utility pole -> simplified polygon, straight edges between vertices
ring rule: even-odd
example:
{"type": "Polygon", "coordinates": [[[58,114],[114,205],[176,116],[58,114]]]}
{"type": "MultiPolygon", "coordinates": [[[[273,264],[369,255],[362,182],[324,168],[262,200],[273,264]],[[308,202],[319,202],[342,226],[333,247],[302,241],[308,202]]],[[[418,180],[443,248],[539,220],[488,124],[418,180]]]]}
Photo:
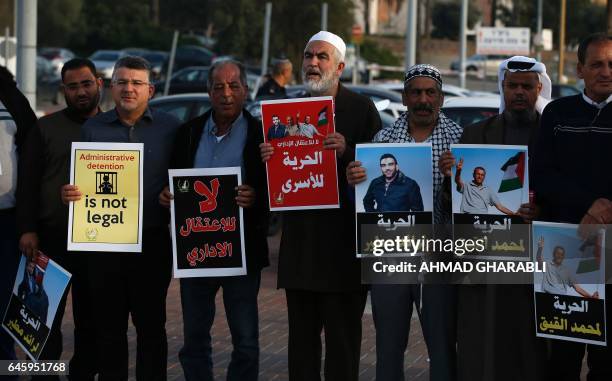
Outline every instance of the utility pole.
{"type": "Polygon", "coordinates": [[[269,44],[270,30],[272,7],[272,3],[267,1],[265,11],[264,36],[263,39],[263,47],[261,67],[261,75],[262,77],[267,73],[269,50],[269,44]]]}
{"type": "Polygon", "coordinates": [[[409,67],[413,66],[416,62],[416,47],[417,25],[417,0],[408,0],[407,11],[407,28],[405,40],[405,66],[406,72],[409,67]]]}
{"type": "Polygon", "coordinates": [[[33,110],[36,110],[36,56],[37,34],[37,0],[22,0],[17,2],[18,9],[17,10],[17,71],[16,76],[19,87],[28,100],[33,110]]]}
{"type": "Polygon", "coordinates": [[[560,16],[559,39],[559,57],[558,72],[557,83],[562,83],[564,75],[564,70],[565,48],[564,43],[565,39],[566,17],[566,0],[561,0],[560,16]]]}
{"type": "MultiPolygon", "coordinates": [[[[460,18],[460,59],[459,86],[465,89],[466,85],[466,64],[467,42],[467,38],[468,0],[462,0],[460,18]]],[[[485,67],[486,69],[486,62],[485,67]]]]}
{"type": "Polygon", "coordinates": [[[610,35],[612,34],[612,0],[608,0],[607,3],[607,34],[610,35]]]}
{"type": "Polygon", "coordinates": [[[167,71],[166,78],[164,86],[163,95],[166,96],[169,94],[170,87],[173,70],[175,59],[179,35],[179,31],[175,30],[173,35],[173,39],[169,59],[168,69],[167,71]]]}
{"type": "Polygon", "coordinates": [[[328,3],[324,3],[322,4],[321,15],[321,30],[323,31],[327,31],[328,29],[328,3]]]}
{"type": "Polygon", "coordinates": [[[543,16],[543,0],[538,0],[537,5],[537,34],[539,41],[538,40],[538,45],[536,47],[536,59],[541,62],[541,53],[543,46],[542,32],[543,16]]]}

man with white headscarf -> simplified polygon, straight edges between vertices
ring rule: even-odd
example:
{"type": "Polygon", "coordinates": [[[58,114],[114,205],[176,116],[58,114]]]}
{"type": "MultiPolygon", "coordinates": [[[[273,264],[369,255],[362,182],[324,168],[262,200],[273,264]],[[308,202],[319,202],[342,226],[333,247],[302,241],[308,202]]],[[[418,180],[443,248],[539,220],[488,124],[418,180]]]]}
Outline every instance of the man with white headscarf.
{"type": "MultiPolygon", "coordinates": [[[[283,228],[279,254],[278,277],[278,287],[286,290],[289,330],[289,380],[321,380],[321,331],[325,332],[325,356],[324,375],[325,380],[357,381],[359,377],[359,365],[361,338],[361,321],[366,299],[366,289],[361,283],[360,261],[356,258],[354,204],[349,193],[345,173],[346,165],[355,159],[355,143],[370,142],[381,126],[380,117],[372,101],[368,98],[350,91],[340,84],[339,79],[344,67],[345,44],[339,36],[322,30],[311,38],[304,49],[302,67],[302,79],[309,94],[315,96],[333,96],[336,132],[328,134],[323,140],[324,148],[336,151],[340,208],[333,209],[300,210],[283,212],[283,228]]],[[[260,146],[263,161],[275,154],[272,144],[264,143],[260,146]]]]}
{"type": "MultiPolygon", "coordinates": [[[[518,380],[526,381],[542,379],[541,359],[546,357],[544,342],[534,336],[533,290],[531,285],[511,284],[488,284],[484,285],[462,285],[458,287],[457,328],[457,372],[459,381],[518,380]]],[[[551,98],[551,83],[544,64],[528,57],[514,56],[500,63],[498,79],[501,97],[499,114],[465,128],[459,144],[485,144],[528,145],[530,154],[539,128],[541,112],[551,98]]],[[[456,160],[449,151],[440,158],[439,167],[449,177],[456,160]]],[[[519,213],[527,223],[537,215],[534,203],[527,203],[520,206],[519,213]]]]}

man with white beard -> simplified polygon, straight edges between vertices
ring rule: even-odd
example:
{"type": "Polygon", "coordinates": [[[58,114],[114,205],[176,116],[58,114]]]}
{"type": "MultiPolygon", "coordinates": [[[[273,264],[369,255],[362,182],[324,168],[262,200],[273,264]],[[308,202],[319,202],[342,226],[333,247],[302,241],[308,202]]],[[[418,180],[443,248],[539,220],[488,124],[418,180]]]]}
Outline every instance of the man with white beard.
{"type": "MultiPolygon", "coordinates": [[[[324,140],[324,148],[336,151],[340,208],[290,211],[283,213],[283,229],[279,255],[278,276],[278,287],[286,290],[289,325],[289,380],[321,380],[321,330],[325,332],[325,357],[324,380],[358,380],[361,337],[361,321],[366,299],[366,289],[362,286],[360,276],[360,264],[356,257],[354,234],[355,230],[354,202],[349,195],[345,174],[347,164],[355,159],[355,143],[370,142],[381,126],[380,117],[372,101],[345,88],[338,81],[345,66],[344,59],[346,47],[342,39],[334,34],[322,31],[312,37],[304,50],[302,69],[302,78],[308,92],[314,96],[334,96],[336,132],[327,135],[324,140]]],[[[275,153],[272,145],[264,142],[261,146],[262,159],[266,161],[275,153]]]]}

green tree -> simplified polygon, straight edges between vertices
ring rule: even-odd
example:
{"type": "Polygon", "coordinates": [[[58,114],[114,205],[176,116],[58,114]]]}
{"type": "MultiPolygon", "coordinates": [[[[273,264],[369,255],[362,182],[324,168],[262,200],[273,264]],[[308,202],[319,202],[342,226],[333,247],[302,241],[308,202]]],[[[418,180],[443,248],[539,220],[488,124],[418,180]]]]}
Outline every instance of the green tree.
{"type": "Polygon", "coordinates": [[[77,31],[81,30],[83,26],[83,21],[81,17],[82,7],[82,0],[48,0],[38,2],[38,16],[37,37],[39,46],[66,46],[72,39],[77,31]]]}
{"type": "MultiPolygon", "coordinates": [[[[566,17],[566,43],[571,44],[576,44],[587,35],[594,32],[606,30],[606,7],[595,3],[589,0],[573,0],[567,2],[566,17]]],[[[498,13],[498,19],[508,26],[515,26],[530,27],[532,32],[535,33],[537,20],[537,2],[530,0],[514,0],[514,7],[510,9],[506,7],[500,6],[498,13]]],[[[543,27],[552,29],[554,36],[557,36],[559,32],[560,2],[556,1],[548,1],[543,9],[543,27]]],[[[555,45],[559,38],[555,37],[555,45]]]]}
{"type": "MultiPolygon", "coordinates": [[[[460,23],[461,5],[459,1],[457,1],[450,3],[444,3],[438,2],[433,6],[432,13],[432,19],[434,28],[432,32],[432,37],[437,38],[445,38],[453,40],[458,40],[460,31],[459,29],[460,23]]],[[[481,12],[478,8],[474,0],[469,1],[468,16],[468,28],[473,28],[475,23],[481,18],[481,12]]]]}

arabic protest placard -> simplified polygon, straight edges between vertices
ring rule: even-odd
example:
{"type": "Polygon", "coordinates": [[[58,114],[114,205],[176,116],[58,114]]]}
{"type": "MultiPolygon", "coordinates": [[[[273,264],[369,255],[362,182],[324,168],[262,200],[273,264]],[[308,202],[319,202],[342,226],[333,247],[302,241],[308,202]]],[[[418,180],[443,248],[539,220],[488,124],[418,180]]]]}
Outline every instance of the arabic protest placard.
{"type": "MultiPolygon", "coordinates": [[[[385,143],[383,144],[357,144],[356,149],[356,160],[361,162],[366,171],[368,179],[355,186],[355,192],[357,256],[368,255],[382,256],[382,249],[374,243],[398,237],[406,237],[419,239],[430,230],[433,222],[433,190],[432,165],[432,148],[430,143],[400,144],[385,143]]],[[[385,250],[385,255],[415,255],[419,251],[412,247],[407,247],[405,251],[385,250]]]]}
{"type": "Polygon", "coordinates": [[[465,258],[503,260],[517,260],[526,261],[530,259],[529,248],[529,227],[517,213],[521,204],[529,202],[528,155],[527,146],[493,145],[452,144],[451,149],[456,161],[451,180],[452,194],[453,232],[455,239],[486,238],[486,250],[480,254],[468,254],[465,258]]]}
{"type": "Polygon", "coordinates": [[[71,275],[55,262],[40,252],[37,257],[30,260],[22,255],[10,300],[2,321],[2,326],[32,360],[37,360],[42,352],[47,340],[60,302],[70,279],[71,275]]]}
{"type": "Polygon", "coordinates": [[[325,136],[335,131],[334,118],[334,105],[332,97],[315,97],[309,98],[263,101],[261,114],[265,141],[274,147],[274,153],[266,165],[270,211],[285,210],[339,208],[336,156],[335,150],[324,150],[323,143],[325,136]]]}
{"type": "Polygon", "coordinates": [[[170,190],[174,197],[171,203],[171,223],[172,229],[174,274],[175,278],[190,277],[208,277],[246,275],[246,269],[243,224],[243,212],[236,202],[236,187],[241,184],[241,167],[227,167],[225,168],[206,168],[169,170],[170,190]]]}
{"type": "Polygon", "coordinates": [[[78,186],[82,194],[81,200],[70,203],[69,212],[68,241],[68,250],[87,251],[141,252],[142,240],[143,150],[143,143],[95,143],[73,142],[72,147],[70,177],[70,183],[78,186]]]}
{"type": "Polygon", "coordinates": [[[536,255],[536,260],[545,266],[545,272],[534,274],[534,288],[536,335],[541,337],[607,346],[605,307],[605,246],[605,229],[600,230],[584,240],[577,233],[578,225],[542,222],[533,221],[533,234],[532,250],[536,255]]]}

